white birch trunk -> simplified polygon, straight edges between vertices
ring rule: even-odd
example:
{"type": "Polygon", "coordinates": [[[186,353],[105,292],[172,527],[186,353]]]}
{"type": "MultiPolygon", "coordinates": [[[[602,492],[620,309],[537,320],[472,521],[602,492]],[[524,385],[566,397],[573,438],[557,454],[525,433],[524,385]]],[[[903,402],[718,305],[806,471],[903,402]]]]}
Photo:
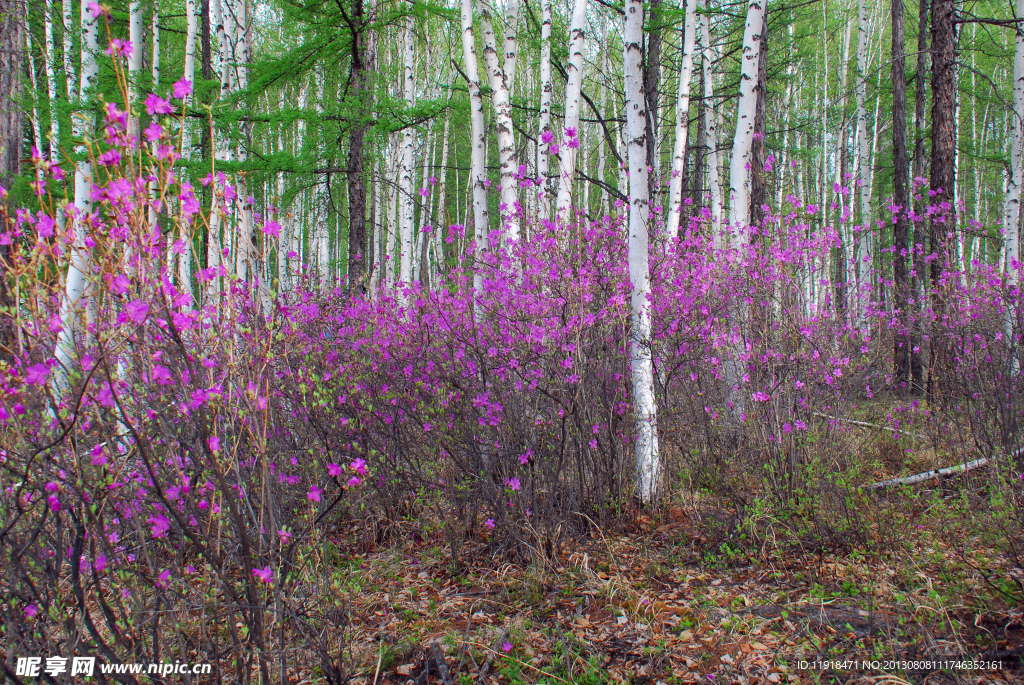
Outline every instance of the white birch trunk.
{"type": "Polygon", "coordinates": [[[551,106],[553,90],[551,71],[551,35],[552,23],[551,0],[541,0],[542,10],[540,78],[541,82],[537,167],[539,215],[542,220],[550,219],[549,143],[543,140],[545,133],[551,130],[551,106]]]}
{"type": "Polygon", "coordinates": [[[433,256],[438,271],[442,270],[444,265],[443,244],[443,233],[447,226],[447,213],[446,209],[447,197],[447,168],[449,152],[450,110],[446,110],[440,166],[440,173],[438,193],[438,202],[436,216],[436,224],[431,235],[433,256]]]}
{"type": "Polygon", "coordinates": [[[768,0],[750,0],[748,4],[741,57],[740,92],[737,114],[737,123],[730,164],[730,189],[729,222],[734,238],[734,245],[738,247],[745,245],[749,228],[750,154],[753,141],[755,112],[756,108],[760,35],[763,27],[764,7],[768,0]]]}
{"type": "Polygon", "coordinates": [[[500,183],[500,212],[507,239],[518,240],[519,234],[517,175],[518,171],[511,108],[511,94],[516,56],[516,26],[518,18],[518,0],[508,0],[508,12],[506,20],[504,65],[499,64],[494,32],[491,24],[489,11],[484,5],[481,9],[482,36],[484,43],[484,58],[492,94],[492,101],[495,113],[494,119],[499,149],[500,183]]]}
{"type": "Polygon", "coordinates": [[[866,92],[868,65],[869,18],[865,0],[859,0],[858,8],[859,12],[857,60],[858,71],[855,92],[858,127],[858,171],[857,182],[861,217],[859,238],[857,242],[857,254],[860,274],[858,291],[861,299],[859,310],[862,325],[866,323],[866,310],[873,295],[873,258],[871,240],[872,235],[870,141],[868,135],[868,119],[866,107],[866,92]]]}
{"type": "MultiPolygon", "coordinates": [[[[580,105],[583,75],[584,59],[583,53],[586,46],[586,20],[587,0],[575,0],[569,35],[570,40],[569,63],[567,70],[568,77],[566,89],[564,128],[563,134],[569,131],[574,131],[576,136],[574,145],[578,146],[583,138],[580,128],[580,105]]],[[[571,212],[573,190],[576,174],[576,161],[579,147],[570,147],[570,140],[567,135],[562,135],[560,150],[560,180],[555,213],[566,222],[573,219],[571,212]]]]}
{"type": "Polygon", "coordinates": [[[384,282],[386,287],[389,291],[394,287],[395,273],[395,246],[401,229],[398,209],[399,189],[394,180],[398,175],[400,166],[396,140],[391,140],[389,144],[388,155],[388,217],[386,244],[386,253],[383,266],[384,272],[384,282]]]}
{"type": "MultiPolygon", "coordinates": [[[[475,47],[472,0],[461,0],[462,37],[465,66],[471,105],[471,168],[469,182],[472,188],[474,224],[474,238],[477,260],[481,261],[487,248],[489,228],[489,222],[486,192],[486,142],[483,112],[483,98],[480,85],[475,47]]],[[[482,290],[482,276],[478,268],[474,273],[474,288],[477,294],[482,290]]]]}
{"type": "Polygon", "coordinates": [[[130,104],[134,106],[139,88],[139,82],[143,67],[144,45],[144,18],[141,0],[131,0],[129,14],[129,38],[132,48],[132,53],[128,61],[129,71],[128,83],[130,104]]]}
{"type": "Polygon", "coordinates": [[[651,338],[651,285],[648,259],[649,175],[646,156],[646,106],[641,67],[644,13],[642,0],[627,0],[625,8],[624,57],[624,79],[628,136],[629,189],[630,201],[629,210],[628,263],[631,286],[631,371],[634,409],[636,420],[636,446],[638,493],[643,502],[650,503],[656,499],[661,475],[658,444],[651,338]]]}
{"type": "Polygon", "coordinates": [[[49,147],[51,161],[55,163],[60,161],[59,147],[60,143],[60,117],[56,107],[58,100],[55,57],[55,44],[53,30],[53,23],[51,7],[51,0],[44,0],[45,45],[44,64],[47,82],[47,89],[50,105],[51,137],[49,147]]]}
{"type": "MultiPolygon", "coordinates": [[[[1016,270],[1009,270],[1012,264],[1020,260],[1019,235],[1021,193],[1024,182],[1024,31],[1018,26],[1015,43],[1013,74],[1013,111],[1010,118],[1010,160],[1004,204],[1002,228],[1005,234],[1005,263],[1013,283],[1018,281],[1016,270]]],[[[1015,6],[1017,22],[1024,21],[1024,0],[1016,0],[1015,6]]]]}
{"type": "MultiPolygon", "coordinates": [[[[413,186],[414,140],[412,127],[407,127],[404,132],[402,164],[400,182],[401,229],[400,270],[399,281],[400,287],[408,285],[412,282],[412,264],[414,245],[414,209],[413,186]]],[[[404,90],[406,107],[411,110],[414,103],[415,88],[414,73],[414,20],[411,14],[407,17],[405,30],[404,67],[404,90]]]]}
{"type": "Polygon", "coordinates": [[[675,138],[670,179],[668,210],[668,236],[670,240],[678,236],[682,210],[682,185],[685,168],[685,158],[689,128],[689,110],[690,92],[693,68],[693,56],[696,28],[696,0],[686,0],[683,42],[676,112],[675,138]]]}
{"type": "Polygon", "coordinates": [[[160,56],[160,41],[159,28],[160,6],[159,0],[154,0],[151,31],[152,53],[152,59],[151,72],[154,92],[159,92],[160,70],[161,63],[160,56]]]}
{"type": "MultiPolygon", "coordinates": [[[[607,159],[606,143],[603,130],[598,131],[598,165],[597,176],[601,184],[601,212],[602,216],[608,215],[610,211],[609,195],[606,185],[605,175],[607,159]]],[[[607,115],[607,80],[610,68],[609,50],[603,50],[600,90],[600,115],[603,120],[607,115]]],[[[600,45],[603,46],[607,45],[607,22],[602,19],[602,31],[600,45]]]]}
{"type": "MultiPolygon", "coordinates": [[[[720,163],[718,150],[717,119],[714,95],[714,56],[711,41],[710,29],[708,16],[702,13],[700,17],[701,31],[705,110],[705,136],[708,149],[707,156],[709,199],[712,221],[712,229],[716,248],[722,247],[724,237],[723,212],[723,203],[720,174],[720,163]]],[[[698,0],[698,6],[702,9],[706,8],[706,0],[698,0]]]]}
{"type": "MultiPolygon", "coordinates": [[[[63,394],[67,387],[68,376],[75,359],[75,340],[80,324],[80,303],[87,286],[87,274],[91,268],[91,254],[85,244],[86,226],[83,218],[90,208],[91,178],[91,164],[86,157],[76,164],[75,168],[73,243],[70,247],[70,258],[61,309],[62,328],[59,335],[55,353],[58,364],[53,377],[53,387],[58,398],[63,394]]],[[[98,76],[97,50],[98,44],[98,21],[90,15],[86,2],[82,3],[80,16],[81,36],[81,81],[78,89],[80,110],[74,120],[73,126],[75,138],[80,140],[91,134],[94,123],[87,107],[92,88],[98,76]]],[[[87,151],[84,145],[79,145],[75,151],[84,158],[87,151]]]]}
{"type": "Polygon", "coordinates": [[[66,85],[69,103],[74,103],[77,98],[77,78],[73,58],[73,32],[75,26],[73,22],[73,0],[62,0],[63,46],[63,57],[66,85]]]}

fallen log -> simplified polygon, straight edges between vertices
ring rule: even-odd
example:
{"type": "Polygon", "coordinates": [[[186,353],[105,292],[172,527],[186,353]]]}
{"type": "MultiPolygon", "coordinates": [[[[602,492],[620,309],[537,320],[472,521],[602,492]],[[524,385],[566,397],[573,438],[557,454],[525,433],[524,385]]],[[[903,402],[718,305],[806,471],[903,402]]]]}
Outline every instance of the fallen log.
{"type": "MultiPolygon", "coordinates": [[[[996,455],[992,457],[985,457],[948,467],[920,473],[910,476],[875,482],[868,487],[872,490],[883,489],[903,485],[911,485],[968,472],[985,466],[1002,456],[996,455]]],[[[1024,447],[1011,453],[1010,457],[1017,458],[1024,454],[1024,447]]]]}

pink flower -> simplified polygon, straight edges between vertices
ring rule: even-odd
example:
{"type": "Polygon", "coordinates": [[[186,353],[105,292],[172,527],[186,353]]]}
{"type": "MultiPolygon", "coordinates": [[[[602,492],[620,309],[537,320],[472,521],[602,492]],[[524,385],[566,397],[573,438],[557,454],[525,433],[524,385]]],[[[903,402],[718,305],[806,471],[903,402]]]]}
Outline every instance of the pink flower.
{"type": "Polygon", "coordinates": [[[139,325],[143,324],[148,316],[149,304],[141,300],[137,300],[127,304],[127,310],[129,318],[134,322],[139,325]]]}
{"type": "Polygon", "coordinates": [[[105,53],[110,56],[116,56],[121,55],[129,57],[133,54],[134,50],[132,43],[121,39],[114,39],[109,45],[105,53]]]}
{"type": "Polygon", "coordinates": [[[277,532],[283,543],[285,543],[289,541],[293,534],[289,531],[285,529],[282,529],[277,532]]]}
{"type": "Polygon", "coordinates": [[[107,564],[107,560],[105,555],[101,554],[94,560],[94,567],[97,572],[101,572],[106,569],[107,564]]]}
{"type": "Polygon", "coordinates": [[[47,498],[47,500],[49,507],[52,512],[57,512],[61,510],[62,506],[58,496],[55,494],[50,494],[47,498]]]}
{"type": "Polygon", "coordinates": [[[25,379],[28,384],[41,385],[45,385],[49,370],[44,364],[38,363],[28,369],[26,374],[25,379]]]}
{"type": "Polygon", "coordinates": [[[366,462],[361,458],[357,458],[357,459],[350,463],[350,468],[360,474],[365,476],[367,472],[366,462]]]}
{"type": "Polygon", "coordinates": [[[358,477],[354,476],[347,481],[347,485],[350,487],[354,487],[360,485],[361,481],[358,477]]]}
{"type": "Polygon", "coordinates": [[[151,122],[149,126],[146,127],[143,132],[148,142],[154,142],[160,139],[163,133],[163,130],[161,126],[155,122],[151,122]]]}
{"type": "Polygon", "coordinates": [[[338,477],[342,475],[342,466],[332,463],[328,465],[328,472],[331,477],[338,477]]]}
{"type": "Polygon", "coordinates": [[[259,580],[268,584],[272,582],[273,573],[269,563],[264,569],[253,569],[252,574],[259,580]]]}
{"type": "Polygon", "coordinates": [[[173,84],[173,96],[178,99],[183,99],[193,92],[193,83],[190,81],[183,78],[173,84]]]}
{"type": "Polygon", "coordinates": [[[221,447],[220,439],[216,436],[211,436],[208,441],[208,444],[212,452],[219,452],[221,447]]]}
{"type": "Polygon", "coordinates": [[[501,649],[505,652],[509,652],[512,650],[513,646],[510,642],[507,641],[502,644],[501,649]]]}
{"type": "Polygon", "coordinates": [[[514,491],[520,490],[521,486],[520,480],[516,477],[506,480],[506,485],[514,491]]]}
{"type": "Polygon", "coordinates": [[[91,464],[94,466],[103,466],[108,462],[105,454],[103,444],[98,444],[91,449],[91,464]]]}
{"type": "Polygon", "coordinates": [[[170,520],[161,514],[151,514],[148,520],[151,525],[151,533],[154,538],[165,538],[170,527],[170,520]]]}
{"type": "Polygon", "coordinates": [[[147,111],[150,115],[163,114],[172,114],[175,110],[170,104],[169,100],[160,97],[152,93],[146,97],[145,103],[147,111]]]}
{"type": "Polygon", "coordinates": [[[311,486],[310,490],[307,494],[307,498],[309,501],[320,502],[323,489],[315,486],[311,486]]]}
{"type": "Polygon", "coordinates": [[[127,291],[131,284],[131,282],[128,277],[122,274],[119,274],[112,279],[111,284],[111,290],[116,294],[120,295],[127,291]]]}
{"type": "Polygon", "coordinates": [[[105,15],[109,16],[109,12],[106,8],[95,2],[89,2],[87,5],[87,9],[91,17],[94,19],[98,18],[101,15],[105,15]]]}
{"type": "Polygon", "coordinates": [[[551,143],[554,139],[554,133],[550,130],[546,130],[541,134],[541,139],[542,143],[547,144],[551,143]]]}
{"type": "Polygon", "coordinates": [[[261,231],[265,234],[277,238],[280,236],[281,227],[279,223],[273,220],[269,220],[261,226],[261,231]]]}
{"type": "Polygon", "coordinates": [[[493,530],[495,527],[495,523],[493,519],[489,518],[485,520],[484,525],[487,528],[493,530]]]}
{"type": "Polygon", "coordinates": [[[168,385],[172,383],[172,377],[170,371],[166,368],[157,364],[153,369],[152,374],[153,381],[160,385],[168,385]]]}
{"type": "Polygon", "coordinates": [[[167,589],[171,575],[169,570],[166,569],[160,573],[156,582],[157,586],[163,589],[167,589]]]}

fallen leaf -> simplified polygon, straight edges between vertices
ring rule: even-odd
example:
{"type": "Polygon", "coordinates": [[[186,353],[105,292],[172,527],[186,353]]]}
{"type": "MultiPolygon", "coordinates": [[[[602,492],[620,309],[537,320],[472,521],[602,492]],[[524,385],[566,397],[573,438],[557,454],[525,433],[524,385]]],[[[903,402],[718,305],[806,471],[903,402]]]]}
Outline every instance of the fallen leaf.
{"type": "Polygon", "coordinates": [[[769,648],[760,642],[753,642],[752,647],[756,650],[761,651],[765,651],[769,648]]]}
{"type": "Polygon", "coordinates": [[[403,676],[409,676],[412,674],[413,664],[404,664],[396,667],[396,674],[403,676]]]}

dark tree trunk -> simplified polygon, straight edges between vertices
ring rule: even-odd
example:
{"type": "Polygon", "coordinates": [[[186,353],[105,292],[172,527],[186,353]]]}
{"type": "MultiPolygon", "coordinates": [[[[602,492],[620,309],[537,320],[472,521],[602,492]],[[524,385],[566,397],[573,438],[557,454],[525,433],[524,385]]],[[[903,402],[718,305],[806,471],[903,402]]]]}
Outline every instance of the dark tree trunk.
{"type": "Polygon", "coordinates": [[[892,58],[891,71],[893,86],[893,144],[894,166],[894,204],[898,207],[894,229],[894,248],[893,267],[895,296],[893,307],[899,309],[898,331],[894,339],[894,386],[899,389],[910,388],[910,355],[913,344],[907,331],[908,321],[908,304],[911,294],[909,280],[908,258],[910,253],[908,212],[910,208],[908,188],[909,165],[907,151],[905,48],[904,28],[905,24],[903,0],[892,0],[892,58]]]}
{"type": "MultiPolygon", "coordinates": [[[[930,222],[929,241],[929,252],[938,256],[930,263],[932,309],[940,319],[944,308],[940,279],[942,271],[952,260],[950,256],[951,234],[954,226],[955,212],[953,192],[954,186],[956,140],[955,103],[955,76],[957,51],[955,17],[955,0],[934,0],[932,7],[932,77],[932,138],[930,188],[936,194],[930,199],[934,204],[950,203],[949,211],[937,213],[930,222]]],[[[947,362],[944,345],[932,335],[929,346],[929,395],[939,392],[943,365],[947,362]]]]}
{"type": "Polygon", "coordinates": [[[917,63],[915,79],[915,139],[913,173],[915,178],[923,178],[926,173],[925,134],[926,100],[927,83],[926,78],[929,66],[928,35],[928,19],[929,7],[928,0],[920,0],[919,7],[918,37],[917,46],[917,63]]]}
{"type": "MultiPolygon", "coordinates": [[[[929,63],[928,40],[928,19],[929,7],[928,0],[919,0],[916,85],[915,102],[915,142],[913,168],[914,179],[922,178],[927,174],[925,149],[926,109],[926,98],[927,82],[925,77],[929,63]]],[[[910,244],[915,251],[911,259],[913,270],[911,284],[916,301],[920,303],[923,291],[924,264],[921,260],[921,251],[917,249],[919,244],[923,245],[925,238],[922,227],[916,224],[912,228],[910,244]]],[[[920,352],[915,350],[915,341],[920,338],[912,334],[910,357],[912,390],[917,394],[923,391],[923,368],[920,352]]]]}
{"type": "Polygon", "coordinates": [[[0,0],[0,185],[9,190],[18,174],[24,136],[24,112],[20,101],[22,96],[22,76],[25,69],[24,42],[24,21],[22,0],[0,0]]]}
{"type": "Polygon", "coordinates": [[[766,10],[761,31],[758,70],[758,81],[755,87],[756,95],[754,126],[754,138],[751,154],[751,188],[749,212],[752,224],[760,227],[765,217],[764,207],[766,202],[765,155],[767,76],[767,49],[768,16],[766,10]]]}
{"type": "Polygon", "coordinates": [[[364,176],[364,137],[369,126],[364,120],[368,109],[364,100],[368,95],[366,84],[366,66],[365,43],[363,32],[363,0],[356,0],[353,7],[351,24],[353,28],[351,74],[351,93],[354,98],[358,121],[352,126],[349,137],[349,154],[347,167],[349,215],[349,288],[365,291],[365,277],[369,272],[367,268],[366,209],[366,192],[364,176]]]}
{"type": "Polygon", "coordinates": [[[643,84],[647,108],[646,133],[647,160],[654,173],[649,188],[652,206],[657,204],[656,199],[660,186],[658,171],[660,165],[655,158],[655,142],[659,132],[658,107],[660,80],[660,68],[662,37],[657,24],[660,20],[660,12],[661,0],[651,0],[648,25],[646,52],[644,64],[643,84]]]}

